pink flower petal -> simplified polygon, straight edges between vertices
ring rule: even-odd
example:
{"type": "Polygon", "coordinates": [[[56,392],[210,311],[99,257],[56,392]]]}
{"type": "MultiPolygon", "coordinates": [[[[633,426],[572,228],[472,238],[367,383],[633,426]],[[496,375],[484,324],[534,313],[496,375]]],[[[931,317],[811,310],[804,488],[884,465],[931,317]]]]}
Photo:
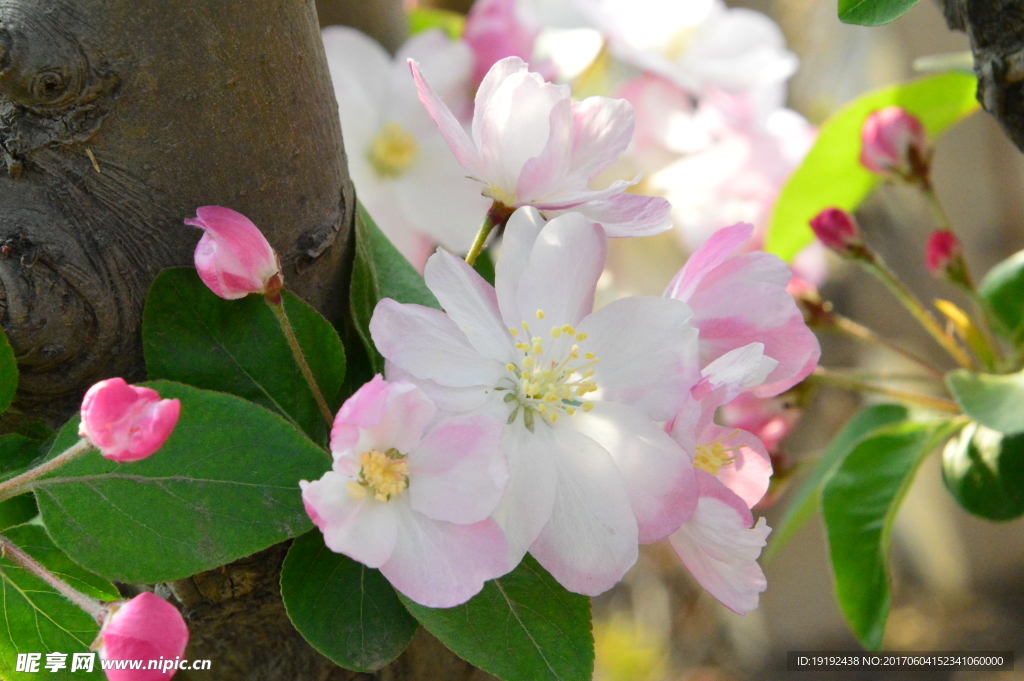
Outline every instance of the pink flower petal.
{"type": "Polygon", "coordinates": [[[716,476],[719,481],[743,500],[748,508],[753,508],[764,496],[768,489],[772,468],[769,454],[760,439],[747,431],[713,425],[702,433],[701,441],[708,442],[720,439],[727,448],[741,447],[729,454],[735,459],[732,463],[720,468],[716,476]]]}
{"type": "Polygon", "coordinates": [[[226,299],[239,299],[251,293],[266,293],[269,280],[280,272],[277,255],[258,228],[245,216],[233,210],[218,206],[205,206],[197,209],[197,217],[184,220],[185,224],[203,229],[204,233],[195,250],[194,261],[200,277],[215,294],[226,299]]]}
{"type": "Polygon", "coordinates": [[[398,536],[392,557],[379,568],[393,586],[415,602],[431,608],[450,608],[465,602],[481,590],[485,581],[496,578],[508,572],[506,543],[500,529],[492,519],[469,525],[462,525],[432,520],[412,511],[398,514],[398,536]]]}
{"type": "Polygon", "coordinates": [[[339,454],[350,448],[358,448],[358,453],[375,449],[383,451],[393,448],[404,454],[420,441],[427,426],[433,419],[436,413],[436,407],[414,384],[399,382],[386,382],[378,375],[358,390],[347,400],[336,416],[331,441],[332,452],[339,454]],[[352,441],[352,430],[345,426],[354,426],[358,429],[356,441],[352,441]]]}
{"type": "Polygon", "coordinates": [[[448,387],[469,387],[479,385],[493,385],[508,372],[502,363],[482,356],[471,346],[465,335],[449,317],[440,311],[413,304],[401,304],[389,299],[383,299],[377,304],[369,326],[374,343],[382,355],[418,378],[430,379],[448,387]]]}
{"type": "Polygon", "coordinates": [[[88,390],[82,402],[79,435],[88,439],[105,458],[122,463],[137,461],[148,457],[160,449],[171,434],[180,416],[180,400],[162,400],[156,391],[145,387],[128,385],[122,378],[112,378],[97,383],[88,390]]]}
{"type": "Polygon", "coordinates": [[[692,518],[670,537],[670,543],[686,567],[704,588],[727,607],[740,615],[758,608],[759,594],[766,589],[767,583],[763,573],[756,561],[770,531],[762,517],[751,529],[752,518],[743,501],[712,476],[702,471],[697,471],[698,486],[701,495],[692,518]]]}
{"type": "Polygon", "coordinates": [[[691,311],[684,303],[660,297],[633,297],[614,301],[583,320],[576,328],[589,335],[580,350],[594,353],[599,361],[594,367],[594,379],[601,390],[601,399],[630,405],[655,421],[665,421],[672,417],[681,405],[689,387],[696,383],[699,372],[696,329],[690,323],[691,311]]]}
{"type": "Polygon", "coordinates": [[[572,430],[558,428],[550,430],[558,451],[554,457],[558,482],[551,517],[530,549],[531,554],[569,591],[595,596],[613,587],[635,562],[638,554],[638,532],[624,480],[611,456],[593,440],[572,430]]]}
{"type": "Polygon", "coordinates": [[[610,453],[623,477],[638,526],[640,543],[652,543],[663,539],[680,527],[693,512],[698,497],[693,469],[690,465],[692,454],[685,451],[656,424],[625,405],[598,401],[590,412],[579,412],[566,421],[566,425],[589,437],[610,453]]]}
{"type": "Polygon", "coordinates": [[[491,391],[487,386],[475,386],[460,388],[455,388],[441,385],[429,379],[419,379],[389,360],[385,360],[385,375],[388,380],[414,382],[435,405],[439,410],[456,413],[472,411],[482,406],[490,397],[491,391]]]}
{"type": "Polygon", "coordinates": [[[478,152],[473,143],[451,111],[431,88],[422,75],[415,61],[409,60],[409,66],[416,84],[419,98],[431,117],[435,122],[448,145],[459,162],[472,176],[483,177],[482,166],[478,152]]]}
{"type": "Polygon", "coordinates": [[[706,276],[726,260],[735,254],[738,249],[748,242],[753,234],[754,226],[747,223],[739,223],[718,230],[698,249],[689,258],[684,266],[671,281],[665,293],[667,297],[688,301],[706,276]]]}
{"type": "Polygon", "coordinates": [[[495,291],[478,273],[463,260],[444,250],[439,250],[428,262],[425,271],[425,280],[428,287],[435,295],[447,314],[462,330],[478,353],[486,357],[506,363],[515,359],[508,329],[502,320],[495,291]]]}
{"type": "Polygon", "coordinates": [[[412,509],[432,519],[464,524],[482,521],[493,512],[500,500],[508,479],[508,465],[500,444],[504,424],[500,421],[482,416],[459,416],[442,421],[409,453],[408,462],[410,479],[414,481],[408,492],[412,509]]]}
{"type": "Polygon", "coordinates": [[[516,196],[520,203],[528,203],[536,199],[541,199],[559,190],[566,181],[566,177],[570,170],[572,159],[573,117],[571,100],[563,99],[556,102],[549,112],[549,137],[540,155],[528,159],[522,166],[516,185],[516,196]]]}
{"type": "Polygon", "coordinates": [[[495,63],[490,69],[481,82],[475,97],[472,127],[472,139],[478,150],[482,145],[482,132],[484,115],[497,91],[505,80],[514,74],[528,71],[528,65],[520,58],[516,56],[510,56],[495,63]]]}
{"type": "MultiPolygon", "coordinates": [[[[98,650],[101,660],[143,660],[146,665],[149,660],[174,659],[184,654],[189,637],[188,629],[180,612],[173,605],[150,592],[145,592],[120,605],[108,616],[101,629],[98,639],[100,643],[98,650]]],[[[165,673],[161,669],[124,670],[112,669],[105,672],[109,681],[165,681],[173,676],[175,672],[165,673]]]]}
{"type": "Polygon", "coordinates": [[[650,236],[662,233],[671,228],[671,204],[663,198],[629,193],[619,193],[605,198],[592,200],[573,208],[594,222],[602,226],[609,237],[633,237],[650,236]]]}
{"type": "Polygon", "coordinates": [[[392,554],[397,538],[397,517],[391,502],[381,503],[369,496],[357,500],[352,498],[346,489],[350,479],[328,470],[321,479],[313,482],[300,481],[303,501],[307,508],[314,510],[309,515],[322,532],[326,546],[336,553],[342,553],[370,567],[380,567],[392,554]]]}
{"type": "Polygon", "coordinates": [[[633,106],[627,100],[602,97],[590,97],[572,106],[575,133],[572,148],[572,180],[584,186],[626,150],[633,136],[634,126],[633,106]]]}

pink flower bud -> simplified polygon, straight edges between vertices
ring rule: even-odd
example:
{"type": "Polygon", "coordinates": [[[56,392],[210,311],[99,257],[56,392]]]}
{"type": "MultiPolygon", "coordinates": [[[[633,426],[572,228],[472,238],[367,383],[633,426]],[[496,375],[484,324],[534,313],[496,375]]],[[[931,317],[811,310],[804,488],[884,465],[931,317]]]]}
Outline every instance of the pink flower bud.
{"type": "Polygon", "coordinates": [[[129,462],[144,459],[158,450],[170,435],[176,424],[180,413],[180,401],[176,399],[161,399],[156,391],[149,388],[128,385],[122,378],[112,378],[93,385],[87,392],[82,402],[79,435],[88,439],[106,458],[120,462],[129,462]]]}
{"type": "Polygon", "coordinates": [[[962,256],[962,251],[960,243],[956,236],[951,231],[939,230],[932,233],[926,247],[926,266],[933,274],[940,275],[947,269],[953,260],[962,256]]]}
{"type": "Polygon", "coordinates": [[[149,660],[163,660],[172,662],[184,653],[189,637],[189,633],[183,617],[174,606],[150,592],[144,592],[129,601],[113,605],[111,612],[107,617],[93,646],[102,660],[143,660],[142,670],[126,670],[110,669],[105,671],[109,681],[168,681],[176,671],[170,667],[167,674],[161,669],[146,669],[149,660]]]}
{"type": "Polygon", "coordinates": [[[205,206],[197,209],[197,217],[184,220],[185,224],[203,229],[205,233],[196,246],[194,257],[195,265],[203,282],[218,296],[230,300],[242,298],[251,293],[272,294],[280,290],[283,284],[280,263],[276,253],[257,227],[245,216],[233,210],[217,206],[205,206]]]}
{"type": "Polygon", "coordinates": [[[848,213],[838,208],[826,208],[810,221],[810,225],[816,236],[824,245],[840,254],[847,254],[850,246],[860,242],[859,230],[853,217],[848,213]]]}
{"type": "Polygon", "coordinates": [[[890,106],[875,112],[868,116],[862,128],[862,149],[859,161],[870,171],[881,174],[895,174],[906,179],[925,179],[928,173],[930,157],[930,149],[925,131],[919,120],[899,106],[890,106]]]}

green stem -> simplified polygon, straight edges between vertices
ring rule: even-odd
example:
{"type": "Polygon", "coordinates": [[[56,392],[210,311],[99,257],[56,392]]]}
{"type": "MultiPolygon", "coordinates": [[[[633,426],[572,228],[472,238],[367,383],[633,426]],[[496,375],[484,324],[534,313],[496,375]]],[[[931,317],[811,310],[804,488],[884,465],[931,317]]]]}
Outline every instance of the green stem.
{"type": "Polygon", "coordinates": [[[264,298],[280,325],[290,349],[312,393],[322,415],[329,426],[333,426],[334,418],[318,386],[301,348],[285,310],[282,297],[279,293],[267,294],[264,298]]]}
{"type": "Polygon", "coordinates": [[[29,490],[32,482],[48,473],[93,450],[94,446],[86,438],[82,438],[74,445],[56,457],[20,475],[0,483],[0,502],[17,496],[29,490]]]}
{"type": "Polygon", "coordinates": [[[947,400],[894,389],[869,383],[852,378],[836,374],[818,366],[809,378],[815,382],[833,386],[848,390],[882,395],[909,404],[923,407],[941,412],[958,414],[962,411],[954,402],[947,400]]]}
{"type": "Polygon", "coordinates": [[[916,364],[932,375],[940,379],[944,378],[944,372],[933,366],[925,360],[887,339],[880,336],[872,330],[848,318],[833,313],[835,328],[840,331],[852,337],[867,343],[877,344],[890,350],[900,355],[916,364]]]}
{"type": "Polygon", "coordinates": [[[494,212],[492,208],[486,216],[478,231],[470,250],[465,257],[465,262],[471,266],[473,265],[480,254],[482,252],[488,238],[495,226],[494,212]]]}
{"type": "Polygon", "coordinates": [[[856,258],[867,270],[883,283],[904,307],[947,352],[964,368],[974,369],[974,362],[952,337],[945,332],[931,315],[914,295],[898,278],[888,267],[877,254],[872,251],[865,249],[864,253],[859,254],[856,258]]]}
{"type": "Polygon", "coordinates": [[[55,575],[4,536],[0,536],[0,555],[17,564],[28,572],[44,581],[92,617],[101,625],[106,615],[110,612],[110,608],[104,603],[78,591],[55,575]]]}

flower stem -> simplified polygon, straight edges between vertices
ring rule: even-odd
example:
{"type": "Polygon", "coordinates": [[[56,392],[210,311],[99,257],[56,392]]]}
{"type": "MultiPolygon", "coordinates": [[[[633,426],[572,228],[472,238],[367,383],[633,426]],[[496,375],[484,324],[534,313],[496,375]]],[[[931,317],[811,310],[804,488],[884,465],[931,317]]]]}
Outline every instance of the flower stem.
{"type": "Polygon", "coordinates": [[[477,233],[473,243],[465,258],[465,262],[471,266],[474,265],[475,261],[482,251],[489,236],[495,225],[492,213],[492,211],[489,211],[477,233]]]}
{"type": "Polygon", "coordinates": [[[947,352],[964,368],[974,369],[974,362],[952,337],[944,331],[916,297],[898,278],[876,253],[865,248],[864,253],[859,253],[856,258],[867,270],[883,283],[904,307],[947,352]]]}
{"type": "Polygon", "coordinates": [[[0,502],[22,494],[31,488],[31,483],[46,474],[93,450],[94,446],[85,438],[81,438],[77,443],[56,457],[22,474],[0,483],[0,502]]]}
{"type": "Polygon", "coordinates": [[[102,624],[104,617],[109,613],[109,609],[105,603],[81,593],[55,575],[4,536],[0,535],[0,555],[15,563],[33,575],[44,581],[67,598],[97,621],[102,624]]]}
{"type": "Polygon", "coordinates": [[[264,298],[280,325],[290,349],[312,393],[320,411],[329,426],[333,426],[334,418],[318,386],[301,348],[287,315],[280,293],[266,294],[264,298]]]}
{"type": "Polygon", "coordinates": [[[923,407],[941,412],[958,414],[962,411],[954,402],[939,398],[894,389],[865,382],[858,379],[840,375],[818,366],[809,378],[816,382],[837,387],[848,390],[883,395],[904,403],[923,407]]]}
{"type": "Polygon", "coordinates": [[[880,336],[869,328],[841,315],[834,314],[834,325],[836,329],[848,335],[864,342],[880,345],[900,355],[916,364],[932,375],[940,379],[944,378],[944,372],[933,366],[925,360],[891,341],[880,336]]]}

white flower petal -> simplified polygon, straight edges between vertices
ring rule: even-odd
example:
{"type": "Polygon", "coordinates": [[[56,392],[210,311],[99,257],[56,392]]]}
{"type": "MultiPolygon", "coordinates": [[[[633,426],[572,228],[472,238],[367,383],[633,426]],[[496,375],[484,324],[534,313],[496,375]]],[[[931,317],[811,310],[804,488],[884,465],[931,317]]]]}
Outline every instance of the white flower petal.
{"type": "Polygon", "coordinates": [[[638,554],[638,532],[623,478],[611,456],[593,440],[572,430],[554,427],[552,434],[557,450],[554,455],[558,481],[554,503],[549,520],[530,549],[531,554],[569,591],[595,596],[614,586],[635,562],[638,554]]]}
{"type": "Polygon", "coordinates": [[[692,312],[686,304],[672,299],[653,297],[634,297],[614,301],[586,318],[576,328],[588,334],[584,350],[594,353],[600,361],[594,366],[594,378],[600,390],[599,399],[630,405],[655,421],[668,421],[679,408],[690,387],[695,384],[699,375],[697,331],[690,323],[692,312]]]}
{"type": "Polygon", "coordinates": [[[447,314],[464,333],[479,354],[506,364],[515,359],[510,332],[501,319],[494,287],[489,284],[466,262],[447,251],[440,250],[428,260],[424,273],[427,286],[435,295],[447,314]]]}
{"type": "Polygon", "coordinates": [[[590,412],[580,412],[565,420],[565,424],[592,439],[610,453],[623,477],[638,526],[640,543],[652,543],[663,539],[680,527],[692,513],[697,501],[697,489],[693,471],[690,463],[693,453],[684,451],[663,429],[628,406],[598,401],[590,412]]]}
{"type": "Polygon", "coordinates": [[[397,522],[394,510],[388,503],[381,503],[368,496],[358,500],[352,498],[346,490],[349,479],[328,470],[321,479],[313,482],[299,481],[303,500],[311,518],[323,533],[326,546],[336,553],[342,553],[370,567],[380,567],[392,554],[397,537],[397,522]]]}
{"type": "Polygon", "coordinates": [[[506,325],[510,327],[517,327],[526,317],[519,310],[516,298],[520,283],[526,270],[535,242],[546,222],[539,212],[531,207],[524,207],[516,210],[507,222],[501,246],[501,252],[495,268],[495,287],[501,313],[506,325]]]}
{"type": "Polygon", "coordinates": [[[558,455],[555,444],[551,437],[551,430],[543,426],[536,428],[536,433],[532,433],[521,427],[506,428],[502,441],[502,448],[507,456],[509,468],[509,480],[501,501],[492,516],[505,532],[509,550],[509,570],[517,565],[550,518],[555,498],[555,489],[558,482],[554,460],[558,455]]]}
{"type": "Polygon", "coordinates": [[[382,299],[376,307],[369,326],[374,343],[382,355],[417,378],[429,379],[445,386],[460,388],[476,386],[492,386],[507,372],[502,363],[482,356],[470,344],[466,336],[450,318],[440,311],[413,304],[402,304],[390,299],[382,299]]]}

